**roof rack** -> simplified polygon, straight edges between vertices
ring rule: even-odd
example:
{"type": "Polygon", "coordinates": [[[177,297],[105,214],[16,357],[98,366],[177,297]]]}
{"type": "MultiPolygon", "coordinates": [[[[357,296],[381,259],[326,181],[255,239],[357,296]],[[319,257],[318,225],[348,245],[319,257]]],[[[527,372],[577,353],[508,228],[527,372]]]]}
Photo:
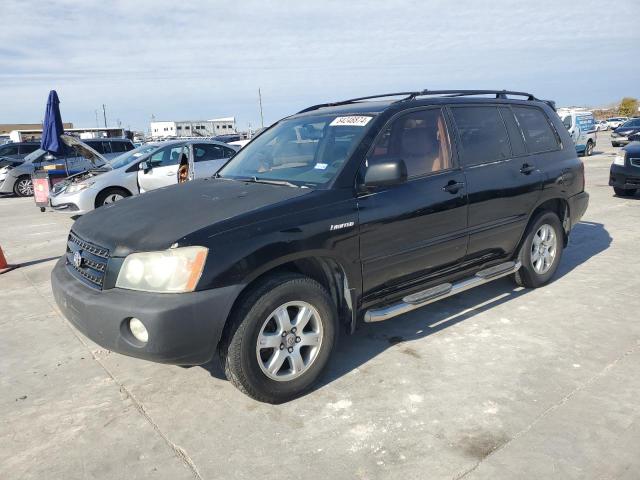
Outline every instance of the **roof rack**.
{"type": "Polygon", "coordinates": [[[433,96],[438,95],[448,97],[456,97],[482,95],[495,95],[495,99],[506,99],[508,95],[525,97],[529,101],[542,101],[546,103],[555,110],[555,102],[538,99],[532,94],[526,92],[522,92],[505,90],[430,90],[426,89],[421,91],[407,92],[400,92],[360,97],[337,102],[325,103],[312,106],[299,111],[298,113],[303,113],[325,107],[330,107],[344,105],[365,100],[371,100],[389,97],[402,96],[406,97],[396,101],[399,102],[410,101],[422,96],[433,96]]]}

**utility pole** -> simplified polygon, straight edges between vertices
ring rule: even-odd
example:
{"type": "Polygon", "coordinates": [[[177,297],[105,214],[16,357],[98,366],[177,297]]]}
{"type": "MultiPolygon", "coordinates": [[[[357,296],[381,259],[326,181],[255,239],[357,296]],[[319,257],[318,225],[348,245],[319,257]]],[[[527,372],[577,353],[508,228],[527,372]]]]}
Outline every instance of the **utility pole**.
{"type": "Polygon", "coordinates": [[[93,111],[95,112],[96,127],[99,128],[98,111],[97,109],[93,111]]]}
{"type": "Polygon", "coordinates": [[[259,87],[259,101],[260,111],[261,123],[261,127],[264,128],[263,108],[262,105],[262,103],[261,90],[259,87]]]}
{"type": "Polygon", "coordinates": [[[104,125],[105,129],[107,128],[107,124],[106,111],[105,104],[103,104],[102,107],[103,111],[104,125]]]}

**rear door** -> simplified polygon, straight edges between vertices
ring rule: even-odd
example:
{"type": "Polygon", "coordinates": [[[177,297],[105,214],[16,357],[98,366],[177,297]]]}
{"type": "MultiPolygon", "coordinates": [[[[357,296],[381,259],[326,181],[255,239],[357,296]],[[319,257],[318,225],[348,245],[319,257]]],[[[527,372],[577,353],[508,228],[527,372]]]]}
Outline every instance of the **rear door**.
{"type": "Polygon", "coordinates": [[[363,287],[366,299],[373,299],[410,288],[429,279],[433,273],[457,262],[464,257],[467,245],[467,199],[464,175],[454,160],[445,112],[438,106],[404,113],[397,117],[383,130],[369,154],[363,169],[371,163],[400,158],[407,166],[408,180],[403,184],[380,188],[360,194],[358,200],[363,287]]]}
{"type": "Polygon", "coordinates": [[[213,176],[226,162],[236,151],[224,145],[209,143],[193,144],[193,168],[189,170],[194,173],[190,178],[207,178],[213,176]]]}
{"type": "Polygon", "coordinates": [[[177,183],[177,173],[183,148],[183,144],[173,144],[159,150],[148,158],[146,162],[149,167],[147,170],[138,170],[138,182],[141,192],[152,190],[177,183]]]}
{"type": "Polygon", "coordinates": [[[482,262],[510,255],[515,248],[526,225],[529,214],[541,195],[543,176],[531,155],[527,152],[524,138],[509,107],[500,107],[492,105],[450,106],[456,126],[461,161],[465,172],[469,202],[469,242],[467,256],[470,260],[476,259],[482,262]]]}

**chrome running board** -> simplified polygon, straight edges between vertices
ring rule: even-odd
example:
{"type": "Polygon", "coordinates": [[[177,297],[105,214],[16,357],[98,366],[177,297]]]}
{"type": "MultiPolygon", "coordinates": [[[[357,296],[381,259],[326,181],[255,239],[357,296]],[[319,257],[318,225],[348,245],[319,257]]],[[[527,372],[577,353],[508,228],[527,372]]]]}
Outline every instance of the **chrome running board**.
{"type": "Polygon", "coordinates": [[[521,267],[521,263],[509,261],[480,271],[473,276],[459,281],[455,283],[445,283],[407,296],[397,303],[383,307],[369,310],[365,313],[364,320],[367,323],[383,321],[414,310],[437,301],[514,273],[521,267]]]}

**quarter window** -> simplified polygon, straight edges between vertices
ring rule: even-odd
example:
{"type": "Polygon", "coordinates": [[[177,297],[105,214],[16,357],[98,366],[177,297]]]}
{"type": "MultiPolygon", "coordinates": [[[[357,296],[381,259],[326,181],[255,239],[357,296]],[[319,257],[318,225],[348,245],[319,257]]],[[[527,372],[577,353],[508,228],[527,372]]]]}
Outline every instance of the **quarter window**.
{"type": "Polygon", "coordinates": [[[513,107],[514,114],[524,134],[529,153],[539,153],[558,149],[559,145],[555,134],[552,129],[546,116],[540,109],[528,107],[513,107]]]}
{"type": "Polygon", "coordinates": [[[503,160],[511,156],[508,136],[504,123],[496,107],[483,107],[471,106],[469,107],[453,107],[452,111],[459,134],[462,146],[461,153],[462,162],[466,165],[474,165],[503,160]]]}
{"type": "Polygon", "coordinates": [[[367,159],[369,163],[383,161],[388,158],[401,159],[406,163],[408,179],[452,168],[450,142],[445,119],[441,109],[437,108],[413,112],[402,116],[397,119],[383,131],[376,143],[372,152],[367,159]]]}

